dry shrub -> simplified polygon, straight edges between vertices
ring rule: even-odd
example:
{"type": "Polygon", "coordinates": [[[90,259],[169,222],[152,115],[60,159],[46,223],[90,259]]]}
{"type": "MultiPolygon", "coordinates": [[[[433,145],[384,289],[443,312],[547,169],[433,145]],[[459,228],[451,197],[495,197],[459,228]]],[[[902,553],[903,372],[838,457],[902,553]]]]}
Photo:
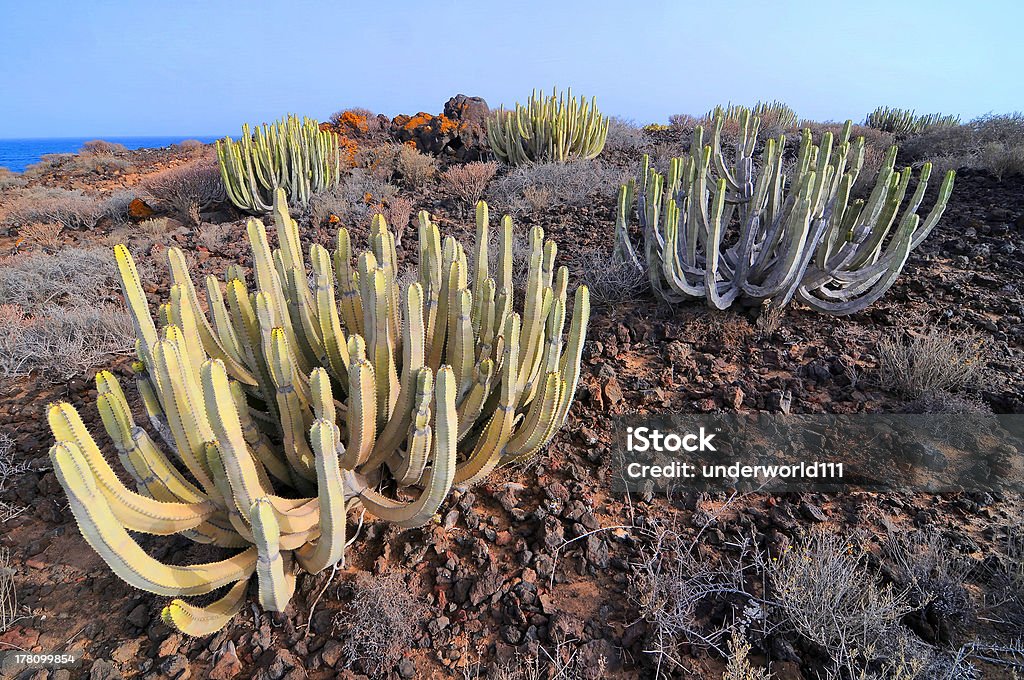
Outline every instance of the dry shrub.
{"type": "MultiPolygon", "coordinates": [[[[516,656],[506,662],[493,666],[487,677],[492,680],[604,680],[608,677],[606,660],[602,657],[593,665],[589,665],[576,640],[558,640],[550,651],[543,647],[538,647],[536,651],[530,654],[517,653],[516,656]]],[[[463,674],[468,678],[481,677],[479,673],[473,674],[467,667],[463,674]]]]}
{"type": "Polygon", "coordinates": [[[175,144],[174,146],[181,149],[192,151],[204,148],[207,145],[197,139],[187,139],[175,144]]]}
{"type": "Polygon", "coordinates": [[[907,159],[919,162],[931,161],[941,170],[967,168],[988,170],[1000,178],[1015,174],[1024,174],[1024,113],[1015,112],[1010,114],[981,116],[963,125],[932,129],[906,140],[901,147],[901,152],[907,159]]]}
{"type": "Polygon", "coordinates": [[[13,188],[19,188],[24,187],[27,181],[21,174],[16,173],[5,167],[0,167],[0,191],[13,188]]]}
{"type": "Polygon", "coordinates": [[[0,633],[5,632],[14,622],[17,616],[17,596],[13,577],[15,572],[13,565],[9,548],[0,546],[0,633]]]}
{"type": "Polygon", "coordinates": [[[671,127],[684,132],[691,132],[702,122],[696,117],[689,114],[673,114],[669,116],[669,123],[671,127]]]}
{"type": "MultiPolygon", "coordinates": [[[[26,462],[15,462],[15,451],[14,440],[5,433],[0,432],[0,496],[7,490],[8,481],[18,477],[30,468],[26,462]]],[[[26,508],[0,500],[0,523],[5,522],[23,512],[26,508]]],[[[4,630],[3,609],[4,602],[3,587],[0,584],[0,632],[4,630]]],[[[2,333],[4,321],[0,314],[0,333],[2,333]]],[[[0,582],[4,576],[0,574],[0,582]]],[[[4,565],[0,563],[0,570],[4,565]]]]}
{"type": "Polygon", "coordinates": [[[176,167],[160,171],[145,178],[141,185],[155,198],[171,205],[180,215],[189,217],[195,225],[199,225],[199,215],[201,210],[223,203],[226,199],[225,189],[218,166],[214,163],[204,160],[196,160],[176,167]]]}
{"type": "Polygon", "coordinates": [[[6,324],[1,328],[0,347],[4,355],[0,360],[0,365],[11,372],[7,377],[39,371],[42,376],[53,382],[65,381],[76,375],[86,373],[115,355],[129,354],[133,351],[135,339],[133,324],[128,314],[121,307],[106,305],[64,307],[50,306],[16,324],[6,324]]]}
{"type": "Polygon", "coordinates": [[[722,680],[770,680],[770,675],[764,668],[756,668],[750,663],[749,658],[751,647],[749,643],[740,631],[736,630],[731,634],[728,646],[728,657],[726,669],[722,676],[722,680]]]}
{"type": "Polygon", "coordinates": [[[376,178],[365,168],[354,168],[338,186],[317,195],[311,198],[309,210],[313,226],[321,227],[333,221],[331,215],[344,227],[361,226],[368,226],[373,213],[374,205],[387,204],[398,196],[400,190],[396,186],[376,178]]]}
{"type": "MultiPolygon", "coordinates": [[[[24,310],[19,305],[11,304],[0,304],[0,375],[7,377],[23,375],[28,371],[25,367],[27,359],[19,350],[18,346],[26,325],[24,310]]],[[[2,473],[5,468],[1,467],[4,461],[0,460],[0,482],[5,478],[2,473]]],[[[0,514],[4,510],[0,508],[0,514]]],[[[1,448],[0,453],[4,453],[1,448]]]]}
{"type": "Polygon", "coordinates": [[[6,205],[5,220],[8,224],[57,223],[68,229],[87,229],[96,225],[102,217],[107,214],[107,207],[103,200],[93,195],[86,194],[80,190],[70,190],[58,188],[36,186],[21,191],[6,205]]]}
{"type": "Polygon", "coordinates": [[[69,153],[54,153],[52,154],[42,154],[38,162],[28,165],[24,170],[23,174],[28,177],[36,177],[44,175],[51,172],[60,171],[64,171],[66,167],[72,164],[77,157],[77,154],[69,153]]]}
{"type": "Polygon", "coordinates": [[[413,204],[409,199],[402,196],[397,196],[384,204],[377,204],[371,208],[371,215],[381,214],[395,235],[396,245],[400,245],[403,236],[409,225],[409,221],[412,213],[413,204]]]}
{"type": "Polygon", "coordinates": [[[23,238],[28,243],[50,251],[57,249],[60,245],[60,238],[63,228],[59,223],[35,223],[27,225],[19,230],[19,236],[23,238]]]}
{"type": "MultiPolygon", "coordinates": [[[[708,556],[693,537],[654,523],[646,532],[647,536],[640,559],[633,564],[628,593],[648,627],[647,652],[655,657],[656,669],[654,677],[669,677],[686,667],[679,652],[682,644],[715,651],[721,656],[727,656],[725,643],[733,624],[748,626],[758,614],[754,598],[747,592],[743,565],[744,555],[735,560],[722,552],[708,556]],[[720,616],[710,614],[716,610],[730,612],[720,616]]],[[[706,520],[698,535],[717,521],[717,514],[703,512],[706,520]]]]}
{"type": "Polygon", "coordinates": [[[631,177],[629,172],[608,166],[597,160],[580,160],[572,163],[546,163],[516,168],[495,182],[488,193],[492,201],[507,212],[518,213],[558,206],[591,205],[596,197],[615,197],[620,185],[631,177]]]}
{"type": "Polygon", "coordinates": [[[993,558],[992,580],[993,588],[986,604],[986,616],[997,623],[1009,626],[1016,631],[1024,631],[1024,524],[1010,524],[1005,527],[1006,534],[1001,552],[996,552],[993,558]]]}
{"type": "Polygon", "coordinates": [[[343,644],[346,667],[351,669],[358,661],[371,676],[385,676],[406,651],[410,650],[417,629],[427,609],[411,592],[399,574],[370,575],[364,572],[357,575],[354,582],[349,586],[352,596],[350,603],[336,616],[335,625],[343,644]]]}
{"type": "Polygon", "coordinates": [[[111,154],[121,152],[125,152],[129,149],[122,144],[97,139],[84,142],[81,147],[80,153],[85,154],[111,154]]]}
{"type": "Polygon", "coordinates": [[[643,129],[637,126],[634,122],[613,116],[609,120],[609,126],[604,151],[620,151],[625,152],[636,151],[643,148],[649,144],[649,140],[643,129]]]}
{"type": "Polygon", "coordinates": [[[498,164],[492,160],[488,162],[474,162],[450,167],[440,175],[442,185],[452,194],[458,198],[465,204],[472,205],[479,201],[498,168],[498,164]]]}
{"type": "Polygon", "coordinates": [[[890,656],[906,643],[906,632],[900,624],[901,619],[914,609],[906,591],[898,591],[890,585],[881,585],[867,567],[867,550],[857,541],[822,531],[815,531],[802,544],[786,550],[776,559],[766,560],[763,565],[767,578],[769,599],[775,603],[774,608],[790,628],[829,657],[836,672],[840,669],[856,672],[890,656]]]}
{"type": "Polygon", "coordinates": [[[385,182],[391,180],[398,168],[398,155],[403,145],[392,143],[387,143],[359,148],[356,159],[356,167],[365,169],[374,179],[385,182]]]}
{"type": "Polygon", "coordinates": [[[883,388],[917,400],[925,395],[944,392],[953,393],[983,385],[986,378],[986,365],[987,343],[981,335],[974,331],[959,331],[929,327],[920,331],[908,331],[908,338],[893,334],[883,336],[877,344],[880,380],[883,388]]]}
{"type": "Polygon", "coordinates": [[[415,147],[402,144],[397,155],[397,169],[403,180],[412,188],[416,188],[426,185],[437,174],[437,159],[419,152],[415,147]]]}
{"type": "Polygon", "coordinates": [[[890,535],[885,546],[885,553],[891,565],[890,573],[897,584],[909,593],[911,603],[928,621],[936,622],[942,643],[950,643],[952,629],[966,624],[973,619],[974,605],[964,584],[970,569],[970,561],[957,555],[953,546],[949,545],[936,531],[924,531],[906,535],[890,535]]]}
{"type": "Polygon", "coordinates": [[[0,267],[0,304],[19,305],[28,315],[35,315],[37,309],[53,304],[93,304],[120,300],[120,281],[113,258],[105,249],[90,249],[68,248],[54,254],[32,253],[14,258],[0,267]]]}
{"type": "Polygon", "coordinates": [[[542,186],[532,185],[528,185],[523,191],[523,199],[532,211],[541,211],[547,209],[552,205],[554,198],[554,194],[551,188],[542,186]]]}
{"type": "Polygon", "coordinates": [[[583,254],[581,258],[580,268],[583,273],[583,280],[589,289],[593,303],[597,305],[609,306],[633,301],[641,297],[649,288],[649,280],[647,272],[629,263],[618,261],[603,251],[595,249],[583,254]]]}
{"type": "Polygon", "coordinates": [[[72,164],[70,168],[71,172],[78,174],[90,174],[109,175],[130,170],[133,166],[128,160],[108,154],[80,154],[72,164]]]}
{"type": "Polygon", "coordinates": [[[204,224],[200,226],[198,238],[199,243],[209,251],[216,253],[221,251],[228,243],[233,231],[230,224],[204,224]]]}

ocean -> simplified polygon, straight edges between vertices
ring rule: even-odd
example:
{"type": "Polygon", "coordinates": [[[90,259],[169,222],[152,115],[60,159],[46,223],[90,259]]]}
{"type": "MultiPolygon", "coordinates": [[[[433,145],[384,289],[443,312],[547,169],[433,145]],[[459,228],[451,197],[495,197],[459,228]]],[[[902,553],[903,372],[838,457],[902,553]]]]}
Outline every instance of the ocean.
{"type": "MultiPolygon", "coordinates": [[[[74,153],[80,150],[83,143],[98,137],[70,138],[4,139],[0,139],[0,167],[5,167],[15,172],[22,172],[27,166],[39,161],[42,155],[54,153],[74,153]]],[[[211,143],[220,137],[182,135],[178,136],[130,137],[101,137],[106,141],[119,143],[130,149],[165,147],[189,139],[196,139],[205,143],[211,143]]]]}

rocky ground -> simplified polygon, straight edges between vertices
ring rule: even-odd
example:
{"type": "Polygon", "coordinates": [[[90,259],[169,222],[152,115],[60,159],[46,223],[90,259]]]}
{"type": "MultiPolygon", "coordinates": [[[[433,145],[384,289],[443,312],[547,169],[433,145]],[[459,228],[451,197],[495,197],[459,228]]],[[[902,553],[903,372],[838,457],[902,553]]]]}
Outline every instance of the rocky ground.
{"type": "MultiPolygon", "coordinates": [[[[560,654],[576,665],[577,677],[656,677],[658,636],[646,612],[638,564],[649,562],[663,528],[671,528],[708,563],[744,558],[752,546],[776,557],[819,526],[839,535],[855,535],[876,554],[887,532],[926,528],[940,535],[970,565],[966,582],[974,600],[983,601],[990,585],[985,567],[1002,553],[1008,529],[1019,523],[1019,497],[983,495],[809,494],[629,498],[609,492],[611,416],[630,413],[778,411],[785,394],[793,413],[903,411],[907,401],[883,389],[877,374],[876,342],[923,321],[981,333],[988,341],[988,382],[969,396],[997,413],[1024,413],[1024,178],[961,172],[947,214],[886,297],[864,312],[843,318],[824,317],[793,304],[775,326],[759,321],[760,309],[712,312],[693,304],[669,310],[646,293],[594,309],[580,390],[568,424],[535,464],[498,473],[477,488],[455,494],[433,526],[405,532],[368,520],[338,573],[301,575],[289,611],[276,617],[250,606],[223,631],[209,639],[183,639],[160,621],[164,598],[135,591],[116,578],[80,537],[46,457],[49,440],[42,409],[55,398],[72,401],[94,433],[101,430],[90,374],[56,385],[41,374],[4,381],[0,398],[0,428],[15,440],[15,462],[28,464],[0,498],[27,509],[4,523],[0,543],[11,549],[21,617],[0,639],[2,648],[38,651],[75,651],[84,657],[78,668],[21,673],[18,677],[270,678],[389,677],[466,677],[505,662],[524,668],[528,659],[560,654]],[[413,594],[424,610],[412,629],[410,647],[383,669],[366,660],[347,669],[345,612],[350,610],[364,572],[379,578],[398,574],[399,591],[413,594]]],[[[539,223],[560,246],[560,262],[585,279],[595,251],[609,253],[615,201],[605,196],[580,207],[553,207],[518,217],[518,230],[539,223]]],[[[225,210],[202,217],[222,231],[215,250],[177,215],[168,216],[183,227],[149,245],[157,291],[166,289],[162,251],[174,243],[191,252],[196,276],[221,272],[228,262],[248,260],[241,217],[225,210]]],[[[813,678],[821,668],[821,651],[781,630],[751,636],[754,660],[770,656],[776,678],[813,678]]],[[[146,174],[184,161],[179,150],[127,153],[134,170],[120,176],[82,179],[45,174],[32,182],[107,192],[133,187],[146,174]]],[[[975,616],[950,635],[936,619],[914,621],[913,630],[926,642],[950,648],[973,639],[1010,641],[1014,633],[975,616]]],[[[721,677],[726,662],[712,649],[683,642],[670,651],[682,666],[660,668],[671,677],[721,677]]],[[[450,199],[429,188],[410,192],[415,206],[438,215],[444,231],[472,242],[472,224],[450,199]]],[[[155,557],[179,563],[201,560],[204,552],[186,541],[146,541],[155,557]]],[[[705,602],[697,618],[708,631],[733,617],[726,600],[705,602]]],[[[107,238],[112,225],[63,233],[64,242],[81,246],[107,238]]],[[[304,220],[304,239],[331,242],[332,231],[304,220]]],[[[613,154],[608,163],[634,168],[640,152],[613,154]]],[[[19,237],[15,228],[0,238],[0,254],[15,249],[19,237]]],[[[402,243],[403,261],[414,261],[415,238],[402,243]]],[[[981,665],[985,677],[1004,677],[1001,665],[981,665]]],[[[118,375],[129,376],[127,356],[112,363],[118,375]]]]}

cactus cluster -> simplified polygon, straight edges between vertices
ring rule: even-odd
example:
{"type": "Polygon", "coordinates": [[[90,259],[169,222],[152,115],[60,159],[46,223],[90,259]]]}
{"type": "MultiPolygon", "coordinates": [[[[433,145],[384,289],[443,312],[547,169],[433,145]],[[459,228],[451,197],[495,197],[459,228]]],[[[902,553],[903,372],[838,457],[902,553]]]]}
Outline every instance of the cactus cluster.
{"type": "Polygon", "coordinates": [[[229,137],[217,141],[216,146],[221,175],[229,198],[236,207],[254,214],[267,213],[272,209],[276,190],[283,189],[292,204],[306,206],[312,195],[337,185],[340,176],[341,164],[338,136],[328,130],[321,130],[316,120],[289,115],[285,119],[252,128],[244,123],[238,142],[229,137]]]}
{"type": "Polygon", "coordinates": [[[140,589],[182,599],[231,586],[218,600],[201,607],[177,598],[163,610],[164,621],[190,635],[217,631],[243,606],[248,583],[255,577],[263,609],[282,612],[295,588],[295,564],[313,574],[344,560],[347,512],[355,506],[404,528],[428,523],[454,485],[471,485],[499,465],[525,459],[546,445],[565,421],[576,389],[589,312],[587,287],[577,287],[570,321],[567,317],[568,270],[555,268],[556,246],[537,227],[531,231],[528,279],[523,291],[513,290],[512,219],[505,217],[498,231],[496,265],[489,265],[489,215],[484,202],[477,205],[477,243],[470,257],[453,237],[442,238],[426,211],[419,215],[419,271],[412,283],[401,286],[393,237],[380,215],[374,221],[370,249],[354,259],[348,230],[340,229],[334,254],[318,244],[309,249],[309,268],[303,258],[297,224],[288,214],[284,190],[276,190],[274,213],[279,249],[271,249],[264,224],[254,219],[247,224],[254,264],[251,284],[238,264],[229,268],[222,282],[211,275],[204,280],[210,317],[203,313],[181,251],[169,249],[171,292],[154,321],[133,260],[124,245],[114,251],[137,334],[136,381],[154,436],[137,423],[117,378],[105,370],[96,376],[100,417],[135,488],[123,485],[72,405],[52,404],[47,413],[56,441],[49,454],[84,538],[122,579],[140,589]],[[129,532],[174,535],[234,551],[222,561],[184,566],[161,563],[145,553],[129,532]],[[523,299],[521,314],[513,310],[514,297],[523,299]]]}
{"type": "Polygon", "coordinates": [[[932,114],[917,115],[914,110],[885,107],[878,107],[866,117],[864,125],[900,136],[915,134],[934,128],[954,127],[960,124],[960,118],[954,115],[932,114]]]}
{"type": "Polygon", "coordinates": [[[785,135],[766,141],[755,169],[754,157],[759,119],[742,111],[740,133],[731,163],[727,161],[720,142],[723,114],[716,115],[710,144],[705,145],[703,128],[694,130],[689,156],[672,159],[664,177],[649,166],[646,156],[640,180],[620,187],[615,239],[615,257],[641,268],[641,260],[629,238],[628,227],[635,202],[644,241],[644,254],[652,288],[668,302],[703,298],[709,306],[723,310],[738,299],[784,305],[796,297],[817,311],[839,315],[860,311],[883,295],[897,278],[911,251],[923,241],[941,217],[953,186],[954,172],[947,173],[933,208],[923,221],[917,214],[931,175],[930,163],[920,169],[915,190],[899,216],[912,179],[912,169],[895,170],[896,147],[890,148],[867,199],[850,200],[863,163],[864,139],[850,140],[851,122],[847,121],[837,141],[829,131],[814,145],[810,131],[804,129],[791,178],[784,171],[785,135]]]}
{"type": "Polygon", "coordinates": [[[487,121],[488,144],[499,159],[511,165],[518,165],[548,161],[563,162],[575,159],[592,159],[599,155],[605,145],[610,121],[597,110],[595,98],[588,102],[585,97],[573,98],[571,89],[566,93],[559,93],[556,88],[550,97],[534,90],[525,107],[517,103],[514,111],[498,110],[487,121]]]}
{"type": "Polygon", "coordinates": [[[794,110],[782,101],[774,100],[770,102],[764,102],[758,101],[752,108],[730,103],[726,107],[718,106],[707,113],[704,117],[705,124],[712,125],[717,115],[722,115],[726,128],[739,127],[741,116],[745,112],[759,118],[763,127],[787,129],[797,127],[799,120],[794,110]]]}

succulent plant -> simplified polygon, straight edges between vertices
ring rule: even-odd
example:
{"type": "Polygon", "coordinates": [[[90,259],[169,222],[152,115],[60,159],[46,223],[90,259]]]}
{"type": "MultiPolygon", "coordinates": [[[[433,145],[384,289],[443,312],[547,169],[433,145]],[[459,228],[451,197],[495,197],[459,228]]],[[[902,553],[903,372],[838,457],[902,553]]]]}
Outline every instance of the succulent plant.
{"type": "Polygon", "coordinates": [[[770,102],[763,102],[759,101],[751,108],[729,103],[726,107],[717,107],[706,114],[703,120],[708,124],[713,124],[716,114],[721,111],[725,126],[739,126],[742,112],[748,111],[750,115],[757,116],[765,127],[778,127],[784,129],[795,127],[798,123],[798,117],[794,110],[783,102],[775,100],[770,102]]]}
{"type": "Polygon", "coordinates": [[[499,230],[496,272],[489,269],[489,218],[486,203],[477,204],[477,238],[472,271],[464,248],[450,236],[443,240],[427,212],[419,213],[419,269],[416,279],[401,287],[393,238],[381,216],[374,219],[370,249],[354,260],[349,233],[340,229],[334,254],[317,244],[309,249],[310,272],[302,258],[298,227],[288,214],[284,190],[277,189],[274,212],[279,249],[271,249],[263,223],[249,220],[254,282],[248,286],[241,266],[230,266],[223,282],[210,275],[205,280],[210,319],[204,314],[181,252],[170,248],[171,295],[153,320],[134,262],[124,245],[114,251],[137,334],[136,381],[154,436],[137,423],[120,384],[110,372],[97,373],[98,407],[103,424],[136,488],[131,490],[119,480],[75,409],[67,403],[51,404],[47,414],[56,442],[49,452],[83,536],[120,577],[139,589],[179,598],[231,588],[204,608],[177,598],[162,611],[165,622],[190,635],[205,635],[220,629],[244,604],[247,586],[255,573],[262,608],[282,612],[295,586],[295,564],[313,574],[344,560],[347,512],[358,505],[375,517],[409,528],[429,522],[454,485],[472,485],[499,465],[529,458],[547,444],[565,421],[577,386],[589,312],[587,287],[578,286],[566,338],[568,270],[555,268],[556,246],[536,227],[530,233],[530,260],[521,313],[513,311],[512,220],[505,216],[499,230]],[[146,554],[129,532],[181,536],[234,552],[219,562],[183,566],[165,565],[146,554]]]}
{"type": "Polygon", "coordinates": [[[338,136],[328,130],[321,130],[317,121],[288,114],[285,119],[250,129],[249,124],[244,124],[238,142],[229,137],[217,141],[216,146],[221,173],[228,197],[237,208],[255,214],[267,213],[272,209],[276,190],[283,189],[291,203],[306,206],[313,194],[338,185],[341,163],[338,136]]]}
{"type": "Polygon", "coordinates": [[[498,110],[487,120],[487,130],[490,147],[501,160],[511,165],[517,165],[548,161],[563,162],[575,159],[593,159],[603,150],[608,133],[609,119],[601,115],[597,109],[595,97],[588,103],[585,97],[573,98],[571,89],[566,93],[559,93],[556,88],[549,98],[534,90],[526,106],[516,105],[514,111],[498,110]]]}
{"type": "Polygon", "coordinates": [[[918,116],[913,110],[887,107],[878,107],[866,117],[864,124],[869,127],[902,136],[920,133],[928,129],[947,127],[953,127],[960,124],[959,116],[938,114],[927,114],[918,116]]]}
{"type": "Polygon", "coordinates": [[[644,255],[652,287],[661,298],[673,303],[689,299],[704,299],[709,306],[724,309],[740,298],[783,306],[796,297],[817,311],[840,315],[858,312],[880,298],[896,280],[910,254],[927,236],[943,214],[956,173],[947,173],[933,208],[923,221],[917,214],[931,175],[931,164],[921,167],[915,190],[898,221],[897,216],[912,180],[912,170],[895,170],[896,147],[890,148],[867,199],[850,200],[865,156],[863,137],[850,142],[851,121],[847,121],[837,143],[829,131],[814,145],[809,129],[803,132],[791,179],[783,171],[784,134],[765,143],[756,170],[753,158],[759,120],[744,110],[733,160],[727,164],[720,140],[724,112],[716,114],[711,144],[703,145],[703,128],[695,129],[689,156],[672,159],[665,177],[651,168],[645,156],[640,182],[620,187],[615,242],[615,257],[641,268],[641,260],[629,238],[628,227],[635,199],[644,242],[644,255]],[[725,243],[726,232],[735,227],[735,236],[725,243]]]}

